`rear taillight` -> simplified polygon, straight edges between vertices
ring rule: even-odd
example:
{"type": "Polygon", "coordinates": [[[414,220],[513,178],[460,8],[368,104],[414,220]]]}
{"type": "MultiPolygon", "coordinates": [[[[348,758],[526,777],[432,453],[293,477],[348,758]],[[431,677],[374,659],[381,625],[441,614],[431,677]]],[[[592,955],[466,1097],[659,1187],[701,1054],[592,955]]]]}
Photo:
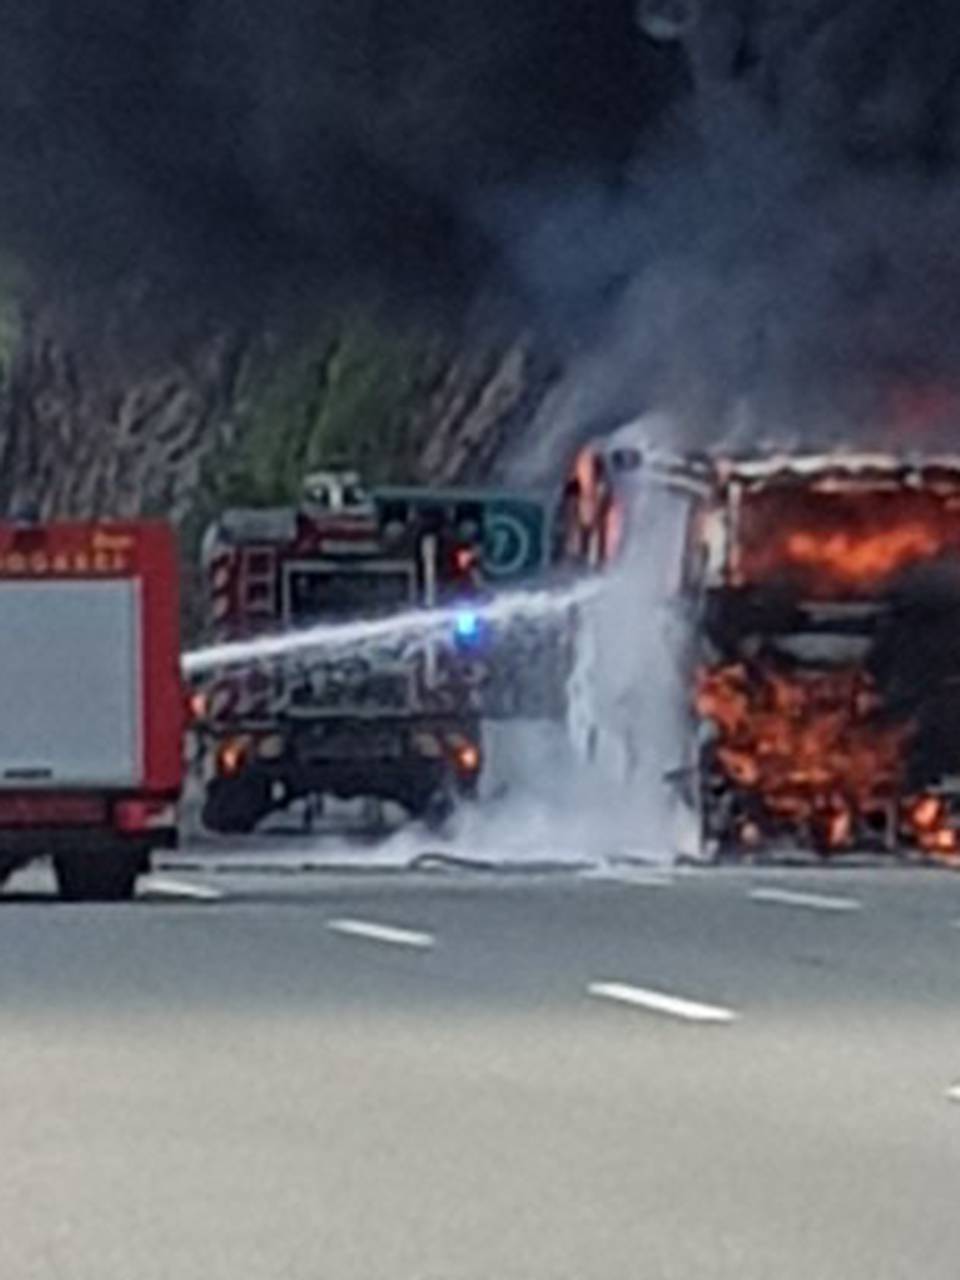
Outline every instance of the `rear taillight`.
{"type": "Polygon", "coordinates": [[[453,757],[455,767],[462,776],[472,776],[479,771],[481,763],[481,754],[479,748],[471,742],[463,741],[454,746],[453,757]]]}
{"type": "Polygon", "coordinates": [[[118,801],[113,810],[113,823],[116,830],[130,834],[175,827],[177,823],[177,806],[169,801],[163,801],[140,799],[118,801]]]}
{"type": "Polygon", "coordinates": [[[455,549],[453,560],[455,572],[462,576],[467,574],[476,567],[478,558],[475,550],[471,548],[461,546],[455,549]]]}
{"type": "Polygon", "coordinates": [[[251,745],[246,738],[228,738],[221,742],[217,750],[217,771],[220,776],[233,776],[240,772],[247,762],[251,745]]]}
{"type": "Polygon", "coordinates": [[[207,718],[210,708],[208,695],[204,692],[198,690],[191,693],[187,700],[187,707],[188,723],[192,725],[202,722],[207,718]]]}

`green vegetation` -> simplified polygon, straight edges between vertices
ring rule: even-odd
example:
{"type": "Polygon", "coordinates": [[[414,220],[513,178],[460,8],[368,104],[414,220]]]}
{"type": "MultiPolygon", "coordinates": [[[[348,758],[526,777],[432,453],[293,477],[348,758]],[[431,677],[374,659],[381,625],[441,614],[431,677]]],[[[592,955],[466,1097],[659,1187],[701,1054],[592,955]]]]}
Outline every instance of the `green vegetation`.
{"type": "Polygon", "coordinates": [[[355,466],[369,484],[414,484],[435,479],[440,454],[446,466],[465,423],[472,429],[462,454],[470,461],[478,429],[496,440],[497,415],[514,412],[517,373],[501,369],[501,353],[440,325],[400,326],[379,308],[327,309],[306,333],[294,323],[278,331],[266,321],[258,332],[212,326],[180,339],[160,328],[130,326],[120,304],[101,326],[85,327],[70,307],[61,308],[21,282],[0,253],[0,405],[6,425],[6,498],[49,485],[51,501],[64,515],[123,509],[174,519],[182,545],[187,633],[191,638],[200,631],[200,551],[204,530],[226,508],[284,506],[298,500],[305,474],[324,465],[355,466]]]}
{"type": "Polygon", "coordinates": [[[304,473],[333,459],[358,467],[373,481],[389,477],[406,480],[416,477],[417,441],[414,414],[435,356],[424,339],[376,328],[364,317],[351,317],[335,336],[321,335],[293,351],[274,357],[263,353],[253,360],[239,390],[233,439],[211,455],[207,465],[204,488],[217,506],[281,504],[296,498],[304,473]]]}
{"type": "Polygon", "coordinates": [[[298,499],[303,477],[310,469],[332,462],[357,466],[369,482],[416,480],[420,437],[417,413],[440,366],[440,349],[419,334],[397,334],[364,316],[350,316],[333,332],[321,332],[291,348],[263,346],[249,354],[236,392],[230,434],[206,455],[192,509],[181,531],[185,588],[185,618],[187,635],[195,636],[200,626],[200,543],[207,525],[225,508],[240,506],[280,506],[298,499]]]}

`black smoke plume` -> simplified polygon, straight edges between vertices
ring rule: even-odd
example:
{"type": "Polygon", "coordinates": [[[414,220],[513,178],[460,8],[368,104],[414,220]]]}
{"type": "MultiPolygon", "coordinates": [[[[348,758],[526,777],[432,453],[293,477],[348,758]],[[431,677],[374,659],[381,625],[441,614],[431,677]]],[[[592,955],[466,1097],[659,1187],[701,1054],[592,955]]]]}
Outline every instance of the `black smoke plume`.
{"type": "Polygon", "coordinates": [[[233,305],[284,278],[310,290],[342,290],[349,296],[370,287],[418,295],[466,295],[505,269],[503,246],[484,213],[490,203],[540,186],[616,186],[638,141],[682,89],[679,56],[640,37],[627,0],[284,0],[1,0],[0,25],[0,245],[63,288],[142,275],[167,278],[171,293],[225,292],[233,305]]]}
{"type": "MultiPolygon", "coordinates": [[[[675,422],[666,444],[754,447],[757,443],[955,448],[960,437],[960,7],[948,0],[644,0],[640,13],[678,17],[673,47],[685,57],[693,90],[682,106],[682,127],[663,150],[636,163],[625,199],[586,189],[578,201],[558,203],[553,220],[529,220],[526,243],[518,257],[540,287],[560,280],[574,326],[584,309],[569,306],[570,297],[608,299],[588,353],[574,366],[565,402],[555,397],[532,439],[552,431],[569,443],[597,425],[663,409],[675,422]]],[[[543,473],[544,456],[517,463],[530,474],[543,473]]],[[[650,29],[668,31],[671,23],[651,22],[650,29]]]]}

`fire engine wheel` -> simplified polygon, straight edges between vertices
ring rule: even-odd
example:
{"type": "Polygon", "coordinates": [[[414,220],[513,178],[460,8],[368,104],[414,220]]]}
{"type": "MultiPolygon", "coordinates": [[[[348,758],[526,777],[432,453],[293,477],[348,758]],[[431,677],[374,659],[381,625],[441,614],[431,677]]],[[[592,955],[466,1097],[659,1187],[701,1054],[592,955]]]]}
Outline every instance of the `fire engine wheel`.
{"type": "Polygon", "coordinates": [[[124,849],[75,854],[56,855],[52,861],[61,899],[72,902],[93,901],[127,901],[133,898],[138,874],[143,868],[143,858],[137,851],[124,849]]]}
{"type": "Polygon", "coordinates": [[[455,799],[451,789],[446,785],[438,788],[427,797],[420,812],[420,816],[427,830],[435,834],[441,834],[448,829],[457,807],[455,799]]]}
{"type": "Polygon", "coordinates": [[[215,779],[208,785],[202,812],[202,822],[207,829],[220,834],[239,835],[252,833],[260,820],[269,812],[271,804],[269,779],[250,775],[233,778],[215,779]]]}
{"type": "Polygon", "coordinates": [[[368,796],[363,798],[361,806],[361,815],[360,819],[362,831],[369,835],[381,835],[387,828],[388,824],[384,798],[377,796],[368,796]]]}

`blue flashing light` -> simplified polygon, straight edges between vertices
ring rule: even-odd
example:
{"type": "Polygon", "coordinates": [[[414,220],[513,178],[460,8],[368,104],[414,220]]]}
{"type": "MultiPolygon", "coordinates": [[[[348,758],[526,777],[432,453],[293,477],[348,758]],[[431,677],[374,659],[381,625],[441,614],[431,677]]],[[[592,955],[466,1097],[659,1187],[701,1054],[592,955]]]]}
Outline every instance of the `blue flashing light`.
{"type": "Polygon", "coordinates": [[[475,641],[480,635],[480,618],[476,612],[469,610],[459,610],[456,615],[454,628],[457,639],[466,642],[475,641]]]}
{"type": "Polygon", "coordinates": [[[487,627],[481,613],[471,609],[458,609],[455,615],[453,627],[453,639],[456,646],[463,650],[471,650],[483,645],[487,634],[487,627]]]}

